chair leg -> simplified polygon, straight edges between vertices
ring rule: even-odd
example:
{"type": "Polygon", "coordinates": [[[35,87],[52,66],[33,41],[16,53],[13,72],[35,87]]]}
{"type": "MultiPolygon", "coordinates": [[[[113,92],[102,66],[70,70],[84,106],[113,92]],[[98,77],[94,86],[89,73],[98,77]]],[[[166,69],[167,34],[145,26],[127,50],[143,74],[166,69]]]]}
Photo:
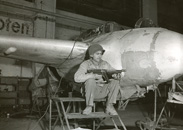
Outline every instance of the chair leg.
{"type": "Polygon", "coordinates": [[[64,123],[63,122],[61,113],[60,108],[58,104],[58,102],[55,102],[57,107],[58,115],[59,113],[60,122],[63,127],[63,130],[65,130],[64,123]]]}
{"type": "Polygon", "coordinates": [[[124,130],[127,130],[124,124],[118,114],[118,118],[124,130]]]}
{"type": "Polygon", "coordinates": [[[65,110],[64,105],[62,101],[60,101],[62,109],[64,116],[64,118],[66,122],[68,129],[70,130],[70,127],[67,117],[65,110]]]}
{"type": "Polygon", "coordinates": [[[93,129],[91,130],[95,130],[95,124],[96,126],[95,119],[93,119],[93,120],[93,129]]]}
{"type": "Polygon", "coordinates": [[[110,117],[110,118],[112,121],[116,129],[117,130],[118,130],[118,127],[113,118],[114,117],[110,117]]]}
{"type": "Polygon", "coordinates": [[[97,130],[99,129],[101,125],[105,120],[107,118],[103,118],[102,120],[98,125],[96,129],[97,130]]]}

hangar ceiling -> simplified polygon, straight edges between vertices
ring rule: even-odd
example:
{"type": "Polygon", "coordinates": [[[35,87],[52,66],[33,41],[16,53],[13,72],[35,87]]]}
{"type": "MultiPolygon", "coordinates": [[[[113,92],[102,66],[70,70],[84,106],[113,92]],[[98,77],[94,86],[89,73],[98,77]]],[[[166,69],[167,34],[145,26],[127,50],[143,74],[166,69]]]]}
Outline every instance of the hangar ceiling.
{"type": "MultiPolygon", "coordinates": [[[[57,9],[62,10],[68,11],[74,13],[83,15],[103,20],[110,21],[114,21],[122,25],[133,27],[138,19],[142,17],[142,1],[144,0],[57,0],[57,9]]],[[[157,12],[158,26],[166,28],[181,33],[183,33],[183,0],[157,0],[157,8],[158,8],[157,12]]]]}
{"type": "Polygon", "coordinates": [[[157,0],[158,4],[158,23],[160,27],[162,27],[181,33],[183,33],[183,0],[157,0]]]}
{"type": "Polygon", "coordinates": [[[91,17],[107,21],[114,21],[120,24],[127,26],[134,27],[135,23],[141,16],[141,1],[143,0],[57,0],[57,9],[62,10],[63,10],[91,17]]]}

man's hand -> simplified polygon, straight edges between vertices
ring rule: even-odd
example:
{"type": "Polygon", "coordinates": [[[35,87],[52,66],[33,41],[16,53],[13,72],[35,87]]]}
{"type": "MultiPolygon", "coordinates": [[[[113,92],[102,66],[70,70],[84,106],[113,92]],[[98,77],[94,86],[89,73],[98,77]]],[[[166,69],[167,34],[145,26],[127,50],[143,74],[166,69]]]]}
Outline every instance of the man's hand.
{"type": "Polygon", "coordinates": [[[103,78],[100,79],[96,79],[96,83],[103,84],[105,84],[107,82],[103,80],[103,78]]]}
{"type": "Polygon", "coordinates": [[[102,75],[92,73],[88,73],[88,75],[90,78],[94,78],[94,79],[98,80],[102,79],[102,75]]]}
{"type": "Polygon", "coordinates": [[[106,83],[106,80],[105,82],[102,76],[102,75],[92,73],[88,73],[88,74],[90,77],[95,79],[96,83],[106,83]]]}
{"type": "MultiPolygon", "coordinates": [[[[96,83],[103,84],[107,83],[106,82],[106,80],[105,82],[102,76],[103,75],[95,74],[95,75],[95,79],[96,83]]],[[[101,88],[103,86],[102,84],[101,88]]]]}
{"type": "Polygon", "coordinates": [[[103,79],[102,76],[102,75],[97,74],[93,74],[95,75],[95,79],[99,80],[103,79]]]}
{"type": "Polygon", "coordinates": [[[116,73],[118,74],[114,74],[111,76],[115,79],[120,79],[122,77],[121,74],[122,73],[116,73]]]}

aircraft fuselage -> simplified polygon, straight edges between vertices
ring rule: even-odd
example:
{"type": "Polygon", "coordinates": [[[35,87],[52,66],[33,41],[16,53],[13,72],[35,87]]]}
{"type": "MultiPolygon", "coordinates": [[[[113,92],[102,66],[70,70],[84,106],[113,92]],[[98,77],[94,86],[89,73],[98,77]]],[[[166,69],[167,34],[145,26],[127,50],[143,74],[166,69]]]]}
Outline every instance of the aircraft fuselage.
{"type": "Polygon", "coordinates": [[[107,61],[116,69],[127,69],[120,81],[121,86],[130,86],[134,85],[145,86],[154,84],[158,84],[169,80],[175,76],[181,75],[183,72],[183,35],[172,31],[161,28],[140,28],[138,29],[132,29],[112,32],[92,38],[86,41],[81,42],[58,40],[46,39],[34,38],[18,37],[4,36],[0,36],[0,56],[19,59],[28,60],[45,64],[53,66],[57,68],[61,76],[72,79],[73,75],[80,63],[84,60],[86,51],[89,45],[94,44],[101,44],[106,51],[103,56],[103,59],[107,61]]]}

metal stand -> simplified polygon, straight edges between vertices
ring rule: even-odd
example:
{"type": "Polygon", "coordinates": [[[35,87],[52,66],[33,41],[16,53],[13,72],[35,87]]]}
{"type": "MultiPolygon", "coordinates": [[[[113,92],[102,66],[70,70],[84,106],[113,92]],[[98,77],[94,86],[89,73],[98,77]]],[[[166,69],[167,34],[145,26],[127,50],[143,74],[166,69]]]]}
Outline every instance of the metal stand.
{"type": "MultiPolygon", "coordinates": [[[[69,105],[75,105],[68,102],[78,102],[78,103],[86,101],[82,98],[71,97],[61,98],[56,97],[51,99],[50,100],[50,115],[49,126],[49,130],[52,130],[55,126],[52,127],[52,107],[53,101],[56,105],[56,106],[58,113],[58,117],[60,121],[61,126],[63,129],[64,130],[66,129],[64,125],[65,122],[66,124],[66,128],[70,130],[71,128],[69,124],[69,119],[91,119],[95,120],[96,119],[100,119],[100,123],[99,123],[96,128],[95,123],[97,122],[93,122],[93,129],[95,130],[99,129],[101,125],[105,120],[109,119],[113,122],[115,129],[119,129],[114,119],[116,116],[124,130],[127,130],[124,124],[119,116],[119,115],[112,116],[107,114],[103,112],[92,112],[92,113],[88,115],[84,115],[79,112],[74,111],[74,113],[69,113],[68,109],[65,109],[64,102],[67,102],[68,104],[69,105]]],[[[72,106],[69,106],[66,108],[70,107],[72,106]]],[[[55,122],[54,125],[56,124],[55,122]]]]}
{"type": "Polygon", "coordinates": [[[146,118],[146,121],[138,121],[137,124],[141,130],[155,130],[156,126],[156,122],[157,108],[157,86],[154,85],[153,87],[154,89],[154,118],[152,121],[150,118],[146,118]]]}
{"type": "MultiPolygon", "coordinates": [[[[137,122],[137,123],[141,130],[154,130],[158,128],[158,129],[165,130],[176,130],[176,128],[168,128],[161,126],[158,125],[162,116],[163,113],[165,109],[167,103],[170,103],[183,104],[183,93],[179,92],[175,92],[176,88],[176,84],[179,88],[180,87],[176,82],[174,77],[172,80],[172,88],[168,94],[168,98],[166,102],[165,102],[163,107],[157,120],[157,89],[154,90],[155,94],[154,99],[154,119],[153,121],[149,118],[146,119],[146,121],[141,121],[137,122]]],[[[181,89],[182,90],[183,92],[183,89],[181,89]]]]}

